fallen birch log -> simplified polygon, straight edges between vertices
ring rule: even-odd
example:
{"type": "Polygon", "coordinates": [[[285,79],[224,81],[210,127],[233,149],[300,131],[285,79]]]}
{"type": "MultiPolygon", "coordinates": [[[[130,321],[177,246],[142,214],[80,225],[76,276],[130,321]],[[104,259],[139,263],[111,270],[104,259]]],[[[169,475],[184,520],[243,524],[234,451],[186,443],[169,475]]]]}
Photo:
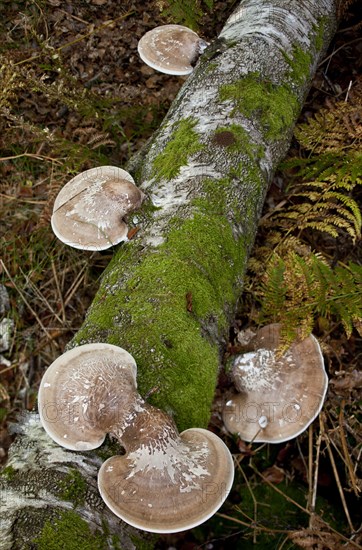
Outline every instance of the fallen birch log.
{"type": "MultiPolygon", "coordinates": [[[[102,279],[99,290],[80,330],[69,347],[91,342],[106,342],[124,347],[137,361],[139,391],[144,396],[150,394],[150,401],[174,417],[179,430],[194,426],[205,427],[208,421],[223,349],[242,289],[247,259],[252,247],[264,199],[277,165],[287,152],[294,127],[318,63],[336,28],[336,8],[334,0],[243,0],[226,23],[218,39],[208,47],[177,96],[167,116],[147,147],[130,165],[135,180],[147,197],[140,211],[127,221],[138,230],[131,240],[118,248],[102,279]]],[[[148,538],[124,524],[105,508],[97,492],[95,479],[102,452],[74,453],[56,446],[42,430],[37,415],[29,415],[19,423],[17,440],[10,450],[9,461],[1,477],[1,511],[0,548],[87,548],[137,547],[136,537],[148,538]],[[60,546],[51,546],[56,539],[60,546]]]]}

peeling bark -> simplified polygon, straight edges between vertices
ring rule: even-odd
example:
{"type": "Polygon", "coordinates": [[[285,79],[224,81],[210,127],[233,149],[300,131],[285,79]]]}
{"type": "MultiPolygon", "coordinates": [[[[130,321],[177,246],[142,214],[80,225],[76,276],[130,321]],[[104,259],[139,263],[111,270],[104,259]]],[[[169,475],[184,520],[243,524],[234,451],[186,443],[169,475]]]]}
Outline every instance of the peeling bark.
{"type": "Polygon", "coordinates": [[[0,549],[21,550],[25,548],[49,549],[54,548],[78,549],[85,548],[96,550],[110,548],[135,549],[135,540],[139,538],[137,531],[119,520],[105,505],[97,489],[97,473],[103,460],[95,453],[78,454],[67,450],[54,443],[45,432],[40,423],[38,414],[23,414],[15,430],[17,437],[11,448],[9,462],[0,475],[0,549]]]}
{"type": "MultiPolygon", "coordinates": [[[[152,392],[151,402],[173,415],[180,430],[193,426],[206,426],[220,363],[220,355],[242,289],[244,272],[266,193],[276,167],[287,151],[293,129],[318,62],[334,31],[336,23],[335,0],[244,0],[227,22],[219,37],[206,51],[179,93],[163,123],[143,152],[130,165],[138,184],[148,196],[141,211],[131,217],[128,224],[140,228],[134,239],[118,248],[102,279],[99,290],[82,327],[69,346],[92,342],[107,342],[126,348],[135,358],[139,368],[138,380],[142,395],[152,392]]],[[[20,434],[11,449],[8,465],[1,477],[1,513],[0,548],[46,548],[46,534],[52,531],[62,537],[66,518],[73,526],[72,537],[87,536],[85,525],[100,536],[98,548],[134,547],[135,530],[123,525],[104,506],[97,492],[95,479],[100,460],[97,453],[78,454],[61,449],[51,442],[42,430],[37,415],[29,415],[19,425],[20,434]],[[76,485],[74,471],[79,473],[82,498],[64,488],[76,485]]]]}

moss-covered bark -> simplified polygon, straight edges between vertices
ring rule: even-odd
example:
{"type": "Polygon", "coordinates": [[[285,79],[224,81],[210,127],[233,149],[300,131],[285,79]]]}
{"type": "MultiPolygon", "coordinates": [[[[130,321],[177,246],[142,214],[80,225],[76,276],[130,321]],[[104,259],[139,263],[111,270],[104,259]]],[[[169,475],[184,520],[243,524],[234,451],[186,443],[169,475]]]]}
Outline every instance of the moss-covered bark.
{"type": "MultiPolygon", "coordinates": [[[[89,342],[107,342],[122,346],[135,356],[139,369],[139,388],[143,395],[150,393],[152,402],[173,415],[180,430],[193,426],[206,426],[220,363],[220,356],[243,284],[243,276],[266,192],[277,164],[286,152],[293,129],[321,53],[328,43],[335,25],[335,0],[244,0],[225,26],[219,38],[207,51],[181,90],[161,127],[132,167],[137,183],[148,196],[141,210],[128,221],[140,229],[131,241],[117,248],[113,259],[102,279],[98,293],[82,327],[70,345],[74,346],[89,342]]],[[[51,548],[54,540],[64,541],[69,524],[73,547],[59,544],[58,548],[82,547],[80,541],[92,533],[100,548],[132,547],[132,532],[103,507],[94,485],[100,453],[77,454],[57,448],[42,431],[37,417],[31,417],[31,426],[25,421],[22,435],[11,452],[8,467],[0,478],[2,494],[0,548],[51,548]],[[20,448],[23,460],[17,460],[20,448]]]]}
{"type": "Polygon", "coordinates": [[[103,277],[99,291],[83,325],[71,345],[104,340],[123,347],[133,354],[138,364],[140,392],[145,395],[151,392],[151,401],[174,416],[179,429],[207,424],[223,347],[242,287],[244,271],[266,192],[276,166],[285,153],[321,50],[330,36],[334,25],[333,1],[311,2],[258,1],[242,1],[243,11],[235,13],[221,34],[218,43],[210,46],[194,72],[182,88],[162,126],[154,137],[143,160],[134,170],[135,179],[148,198],[142,211],[129,220],[140,229],[133,240],[119,247],[103,277]]]}

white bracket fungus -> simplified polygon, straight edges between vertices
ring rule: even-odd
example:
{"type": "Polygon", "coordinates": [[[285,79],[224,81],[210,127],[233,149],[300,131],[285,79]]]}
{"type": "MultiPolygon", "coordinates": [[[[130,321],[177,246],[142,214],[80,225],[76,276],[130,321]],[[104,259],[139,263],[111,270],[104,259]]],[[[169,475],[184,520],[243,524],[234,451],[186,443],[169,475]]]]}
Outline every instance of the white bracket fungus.
{"type": "Polygon", "coordinates": [[[121,348],[104,343],[82,345],[65,353],[52,363],[45,373],[41,383],[38,398],[40,418],[47,433],[61,446],[74,450],[90,450],[100,446],[107,433],[114,434],[127,453],[109,458],[99,470],[98,485],[101,496],[109,508],[119,517],[134,527],[150,532],[169,533],[181,531],[195,527],[213,515],[225,500],[232,486],[234,473],[233,461],[229,450],[220,438],[207,430],[195,428],[189,429],[179,434],[173,420],[164,412],[146,403],[136,390],[136,363],[132,356],[121,348]]]}
{"type": "Polygon", "coordinates": [[[280,324],[271,324],[259,329],[251,342],[252,350],[236,358],[233,367],[233,377],[236,388],[240,393],[228,400],[224,408],[223,415],[224,424],[229,432],[238,434],[244,441],[278,443],[290,440],[304,431],[318,415],[323,405],[328,385],[328,379],[325,371],[323,357],[317,339],[312,335],[300,341],[295,341],[281,357],[276,354],[280,341],[280,324]]]}
{"type": "Polygon", "coordinates": [[[64,243],[75,248],[87,250],[104,250],[127,239],[128,228],[123,219],[125,215],[139,208],[144,198],[143,192],[137,188],[131,175],[124,170],[113,166],[101,166],[80,173],[67,183],[61,190],[55,200],[51,222],[53,232],[64,243]]]}
{"type": "Polygon", "coordinates": [[[193,66],[208,44],[203,40],[193,31],[185,26],[169,24],[157,27],[147,32],[140,40],[138,44],[138,51],[141,58],[146,64],[156,70],[167,74],[176,75],[189,75],[193,70],[193,66]]]}

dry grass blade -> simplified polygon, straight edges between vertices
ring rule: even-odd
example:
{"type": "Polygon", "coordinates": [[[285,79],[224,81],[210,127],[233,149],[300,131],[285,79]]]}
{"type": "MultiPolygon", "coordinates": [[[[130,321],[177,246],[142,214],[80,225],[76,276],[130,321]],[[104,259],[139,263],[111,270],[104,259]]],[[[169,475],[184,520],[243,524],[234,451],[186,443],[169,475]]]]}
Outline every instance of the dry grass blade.
{"type": "Polygon", "coordinates": [[[240,464],[240,462],[238,459],[237,464],[238,469],[242,475],[250,494],[253,502],[254,512],[254,517],[252,521],[253,529],[254,529],[253,536],[253,543],[256,544],[256,537],[257,533],[256,530],[256,526],[258,523],[257,514],[258,516],[258,503],[253,492],[248,479],[243,470],[240,464]]]}
{"type": "Polygon", "coordinates": [[[27,288],[31,289],[33,293],[38,299],[38,303],[41,304],[45,304],[46,307],[50,313],[54,316],[57,321],[61,324],[64,322],[50,304],[46,297],[42,294],[40,290],[31,280],[28,275],[25,274],[21,268],[20,267],[19,271],[24,277],[25,284],[27,288]]]}
{"type": "MultiPolygon", "coordinates": [[[[0,402],[3,401],[8,401],[10,400],[10,396],[9,396],[8,392],[4,386],[0,383],[0,402]]],[[[3,372],[5,371],[0,371],[0,376],[3,372]]]]}
{"type": "Polygon", "coordinates": [[[47,337],[49,336],[49,332],[47,328],[45,327],[35,311],[30,304],[26,298],[24,294],[20,288],[16,283],[2,260],[0,258],[0,265],[14,287],[18,293],[24,303],[36,320],[39,326],[43,331],[47,337]]]}
{"type": "Polygon", "coordinates": [[[52,258],[51,263],[51,265],[55,283],[58,295],[59,302],[62,314],[62,322],[65,323],[66,319],[65,307],[61,290],[58,277],[56,268],[55,267],[54,261],[52,258]]]}
{"type": "MultiPolygon", "coordinates": [[[[348,449],[347,445],[346,436],[344,430],[344,408],[346,402],[342,401],[341,408],[339,416],[339,434],[343,452],[345,463],[347,467],[349,475],[350,482],[354,492],[357,497],[360,495],[361,490],[358,485],[357,480],[348,449]]],[[[357,468],[357,462],[356,465],[357,468]]]]}
{"type": "MultiPolygon", "coordinates": [[[[312,491],[311,498],[310,509],[313,514],[315,513],[317,494],[318,481],[319,465],[320,451],[322,439],[321,433],[319,433],[316,444],[316,455],[314,469],[314,473],[312,491]]],[[[310,526],[311,524],[312,517],[311,515],[310,526]]],[[[310,475],[312,476],[312,470],[310,475]]]]}
{"type": "Polygon", "coordinates": [[[0,157],[0,161],[4,161],[17,159],[25,157],[32,158],[38,160],[42,160],[40,161],[46,160],[46,161],[61,165],[64,163],[59,160],[54,158],[32,153],[20,153],[22,154],[8,156],[6,157],[0,157]]]}

